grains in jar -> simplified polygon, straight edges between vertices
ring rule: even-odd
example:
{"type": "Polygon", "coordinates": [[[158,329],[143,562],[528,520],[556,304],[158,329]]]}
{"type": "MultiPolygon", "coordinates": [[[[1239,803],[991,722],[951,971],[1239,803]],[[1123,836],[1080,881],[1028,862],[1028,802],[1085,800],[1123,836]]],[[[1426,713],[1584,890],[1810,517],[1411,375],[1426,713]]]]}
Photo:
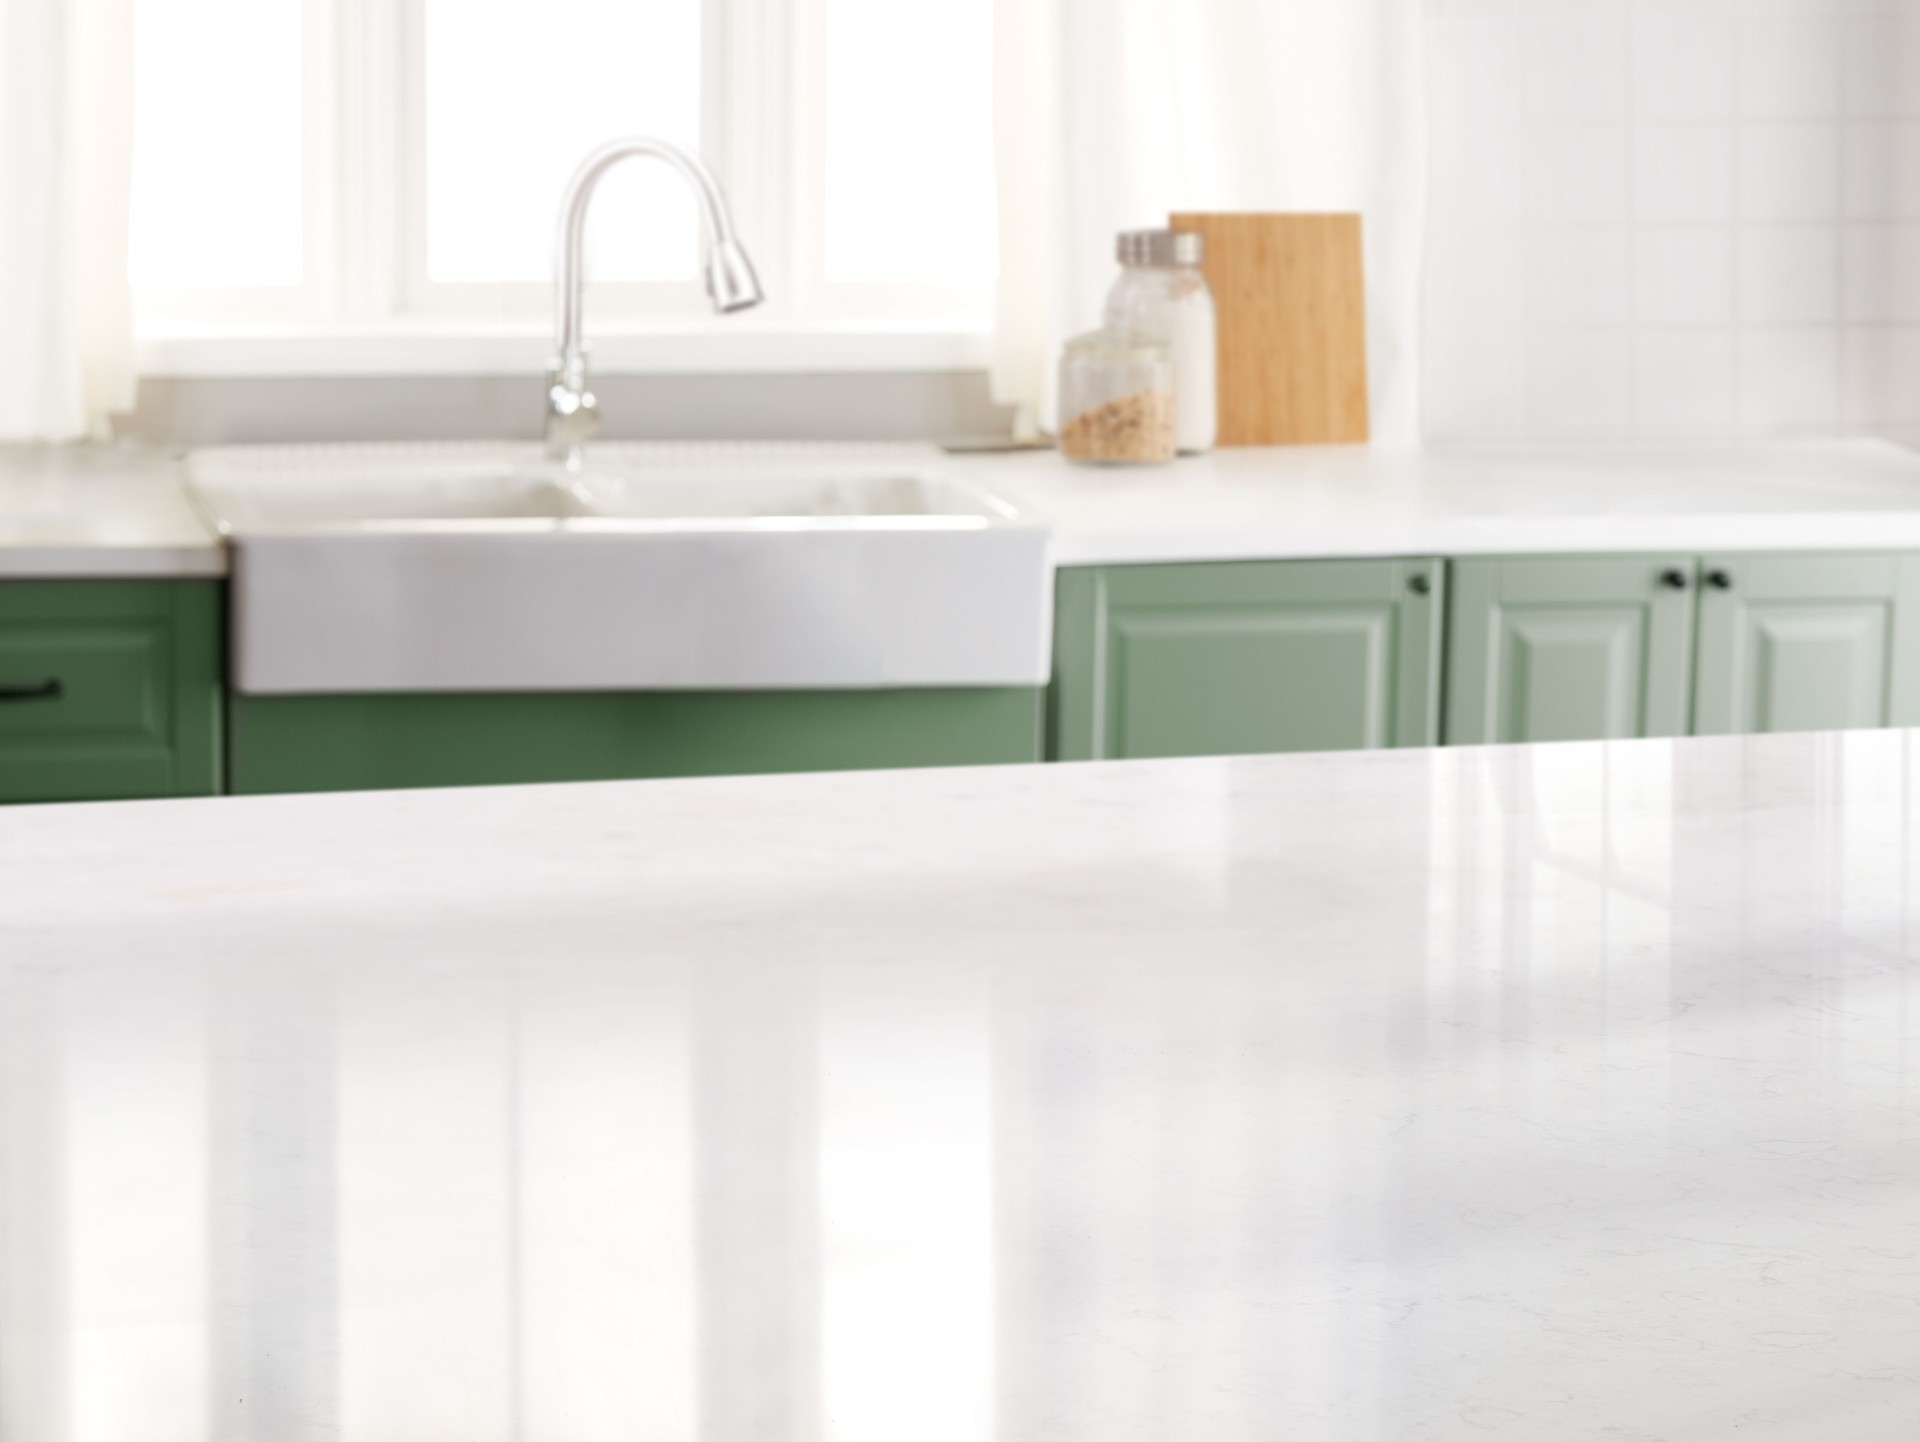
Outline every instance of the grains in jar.
{"type": "Polygon", "coordinates": [[[1061,452],[1070,459],[1099,462],[1141,463],[1163,461],[1175,454],[1175,399],[1172,390],[1142,390],[1106,402],[1071,419],[1061,428],[1059,443],[1061,452]]]}
{"type": "Polygon", "coordinates": [[[1106,329],[1069,340],[1061,359],[1059,448],[1065,457],[1078,461],[1108,464],[1146,464],[1170,461],[1176,453],[1176,403],[1172,362],[1167,346],[1129,331],[1106,329]]]}

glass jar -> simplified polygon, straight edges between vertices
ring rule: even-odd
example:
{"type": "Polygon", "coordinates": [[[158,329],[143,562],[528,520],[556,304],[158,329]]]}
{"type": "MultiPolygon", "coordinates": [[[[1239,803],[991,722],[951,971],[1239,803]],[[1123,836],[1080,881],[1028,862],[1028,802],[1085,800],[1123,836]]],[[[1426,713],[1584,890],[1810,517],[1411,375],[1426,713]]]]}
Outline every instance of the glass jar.
{"type": "Polygon", "coordinates": [[[1174,369],[1171,356],[1163,343],[1129,332],[1103,329],[1073,338],[1065,345],[1060,366],[1060,452],[1071,460],[1107,464],[1147,464],[1170,461],[1176,453],[1174,369]]]}
{"type": "Polygon", "coordinates": [[[1105,326],[1155,339],[1168,347],[1174,369],[1177,450],[1186,455],[1210,451],[1217,440],[1217,351],[1215,303],[1203,272],[1204,236],[1162,229],[1120,233],[1116,253],[1123,268],[1106,301],[1105,326]]]}

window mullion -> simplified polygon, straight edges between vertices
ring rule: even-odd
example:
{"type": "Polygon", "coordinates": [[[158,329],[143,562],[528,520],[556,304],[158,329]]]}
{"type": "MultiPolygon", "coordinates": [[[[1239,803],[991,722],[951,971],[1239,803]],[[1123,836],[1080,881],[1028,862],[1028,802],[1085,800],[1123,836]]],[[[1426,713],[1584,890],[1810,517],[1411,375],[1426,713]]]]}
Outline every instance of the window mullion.
{"type": "Polygon", "coordinates": [[[402,234],[400,211],[403,124],[404,0],[331,0],[337,7],[340,59],[337,77],[339,154],[338,183],[339,204],[335,230],[340,255],[337,316],[352,322],[379,321],[394,315],[398,305],[402,234]]]}
{"type": "Polygon", "coordinates": [[[295,315],[304,320],[329,319],[335,314],[340,294],[339,198],[343,159],[339,144],[341,40],[337,11],[341,0],[303,0],[300,10],[302,63],[301,148],[302,257],[300,286],[292,299],[295,315]]]}
{"type": "Polygon", "coordinates": [[[795,96],[789,62],[793,22],[793,0],[707,0],[707,30],[711,159],[721,168],[740,229],[769,293],[764,318],[794,315],[800,288],[793,222],[794,200],[789,160],[795,96]]]}
{"type": "Polygon", "coordinates": [[[806,317],[820,317],[830,312],[825,284],[826,184],[825,107],[827,47],[827,0],[781,0],[789,9],[790,41],[785,59],[790,113],[783,163],[790,192],[789,230],[793,238],[793,279],[796,309],[806,317]]]}

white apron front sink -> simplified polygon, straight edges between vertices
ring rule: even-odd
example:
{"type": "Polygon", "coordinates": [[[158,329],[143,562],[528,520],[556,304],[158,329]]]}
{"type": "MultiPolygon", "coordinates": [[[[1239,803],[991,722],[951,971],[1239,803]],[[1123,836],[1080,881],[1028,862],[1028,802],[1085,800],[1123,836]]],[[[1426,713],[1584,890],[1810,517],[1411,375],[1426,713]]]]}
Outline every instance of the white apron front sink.
{"type": "Polygon", "coordinates": [[[234,548],[232,684],[244,694],[494,691],[1042,686],[1049,675],[1050,592],[1045,529],[998,497],[946,474],[938,451],[916,448],[608,444],[594,448],[579,476],[548,465],[532,445],[486,444],[219,448],[189,457],[189,489],[234,548]]]}

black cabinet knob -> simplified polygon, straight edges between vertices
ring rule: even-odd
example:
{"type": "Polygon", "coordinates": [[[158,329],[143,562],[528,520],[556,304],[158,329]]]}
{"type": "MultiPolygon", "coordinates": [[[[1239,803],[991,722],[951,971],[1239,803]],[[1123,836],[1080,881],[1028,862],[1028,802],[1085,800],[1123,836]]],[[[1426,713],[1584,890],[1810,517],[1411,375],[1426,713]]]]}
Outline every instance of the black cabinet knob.
{"type": "Polygon", "coordinates": [[[1705,579],[1710,586],[1716,589],[1724,591],[1733,589],[1734,579],[1728,571],[1717,568],[1708,572],[1705,579]]]}
{"type": "Polygon", "coordinates": [[[1676,568],[1663,571],[1659,577],[1661,585],[1671,590],[1684,591],[1689,588],[1689,577],[1685,571],[1676,568]]]}
{"type": "Polygon", "coordinates": [[[1430,594],[1432,588],[1430,578],[1424,573],[1416,573],[1409,578],[1408,587],[1413,594],[1424,596],[1430,594]]]}

